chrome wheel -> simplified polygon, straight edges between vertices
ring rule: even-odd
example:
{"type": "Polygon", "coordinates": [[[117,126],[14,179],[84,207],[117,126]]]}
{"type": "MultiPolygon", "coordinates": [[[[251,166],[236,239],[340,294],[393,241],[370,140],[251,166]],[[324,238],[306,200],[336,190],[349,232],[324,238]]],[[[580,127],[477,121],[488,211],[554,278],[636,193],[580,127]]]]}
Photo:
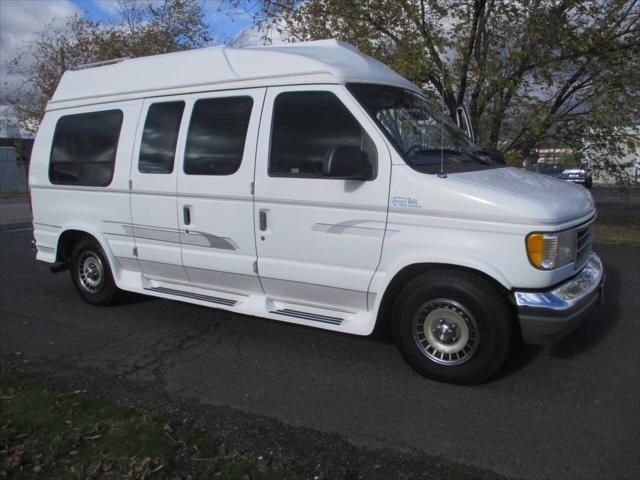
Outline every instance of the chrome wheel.
{"type": "Polygon", "coordinates": [[[435,299],[424,304],[418,311],[414,324],[413,336],[416,343],[424,355],[436,363],[450,366],[462,364],[470,359],[474,354],[478,345],[478,331],[476,322],[472,315],[461,305],[451,300],[445,299],[435,299]]]}
{"type": "Polygon", "coordinates": [[[94,294],[99,291],[104,281],[104,269],[102,261],[96,253],[88,251],[83,253],[82,254],[78,262],[78,268],[77,273],[80,286],[89,293],[94,294]]]}

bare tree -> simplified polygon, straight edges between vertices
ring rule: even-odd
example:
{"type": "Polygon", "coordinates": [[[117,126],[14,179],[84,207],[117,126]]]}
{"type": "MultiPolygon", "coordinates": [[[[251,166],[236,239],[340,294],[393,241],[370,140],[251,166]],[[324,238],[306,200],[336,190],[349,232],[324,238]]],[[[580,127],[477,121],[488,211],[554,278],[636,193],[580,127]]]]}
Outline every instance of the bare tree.
{"type": "MultiPolygon", "coordinates": [[[[503,149],[513,162],[519,162],[540,145],[564,146],[579,150],[585,141],[611,142],[609,147],[599,151],[615,154],[617,141],[629,148],[637,148],[637,136],[620,134],[620,127],[637,124],[640,105],[640,6],[638,0],[308,0],[264,0],[260,21],[284,24],[291,39],[302,40],[337,38],[356,45],[364,52],[388,64],[400,73],[442,99],[453,117],[457,105],[468,104],[472,126],[484,146],[503,149]]],[[[601,165],[612,173],[622,175],[625,166],[610,161],[601,165]]]]}
{"type": "Polygon", "coordinates": [[[165,0],[159,4],[129,0],[119,0],[120,13],[114,24],[107,25],[89,20],[79,15],[72,17],[62,26],[47,25],[37,40],[27,46],[21,54],[8,62],[8,72],[25,77],[25,83],[7,94],[8,104],[15,110],[21,128],[36,131],[48,100],[53,94],[64,71],[83,64],[123,57],[135,57],[165,53],[207,46],[212,41],[200,4],[195,0],[165,0]]]}

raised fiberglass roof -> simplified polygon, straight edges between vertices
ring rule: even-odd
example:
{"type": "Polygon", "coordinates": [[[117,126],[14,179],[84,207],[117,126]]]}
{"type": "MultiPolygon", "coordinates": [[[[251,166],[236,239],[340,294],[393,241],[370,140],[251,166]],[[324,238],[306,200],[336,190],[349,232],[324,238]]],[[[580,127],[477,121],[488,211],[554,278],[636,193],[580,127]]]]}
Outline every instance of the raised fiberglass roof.
{"type": "Polygon", "coordinates": [[[231,88],[242,86],[266,86],[274,84],[307,83],[334,83],[361,82],[387,84],[417,90],[416,86],[376,60],[361,53],[354,46],[334,40],[323,40],[264,47],[236,48],[221,46],[125,60],[110,64],[86,69],[65,72],[50,103],[50,107],[62,102],[72,102],[91,103],[99,98],[103,101],[111,99],[143,97],[154,92],[170,91],[176,93],[204,90],[213,86],[218,89],[227,84],[231,88]]]}

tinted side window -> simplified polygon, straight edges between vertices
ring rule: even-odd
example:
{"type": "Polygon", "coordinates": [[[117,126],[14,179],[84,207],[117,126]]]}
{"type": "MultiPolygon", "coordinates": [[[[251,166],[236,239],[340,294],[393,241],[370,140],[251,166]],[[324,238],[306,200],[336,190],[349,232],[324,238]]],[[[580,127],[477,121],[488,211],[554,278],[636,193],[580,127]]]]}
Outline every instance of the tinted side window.
{"type": "Polygon", "coordinates": [[[176,147],[182,114],[184,109],[184,101],[175,102],[157,103],[150,106],[148,110],[141,142],[138,168],[140,173],[170,174],[173,170],[176,147]]]}
{"type": "Polygon", "coordinates": [[[116,155],[123,115],[121,110],[104,111],[63,116],[58,121],[55,129],[50,160],[49,177],[51,182],[55,184],[93,186],[106,186],[110,184],[113,176],[116,155]]]}
{"type": "Polygon", "coordinates": [[[377,155],[374,143],[342,102],[332,92],[288,92],[277,95],[274,105],[269,172],[269,176],[312,178],[322,178],[324,160],[338,147],[358,147],[375,169],[377,155]]]}
{"type": "Polygon", "coordinates": [[[230,175],[237,171],[241,164],[253,101],[251,97],[228,97],[222,98],[198,100],[194,106],[188,133],[185,152],[184,169],[185,174],[200,175],[230,175]]]}

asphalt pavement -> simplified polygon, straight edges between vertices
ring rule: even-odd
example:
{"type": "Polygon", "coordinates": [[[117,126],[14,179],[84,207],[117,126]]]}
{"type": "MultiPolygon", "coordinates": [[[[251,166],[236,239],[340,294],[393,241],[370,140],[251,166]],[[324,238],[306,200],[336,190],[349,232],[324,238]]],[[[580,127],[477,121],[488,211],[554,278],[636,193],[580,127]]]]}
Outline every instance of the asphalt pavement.
{"type": "Polygon", "coordinates": [[[68,273],[51,274],[47,264],[35,262],[29,244],[31,233],[28,225],[14,225],[0,229],[0,357],[16,356],[140,383],[160,384],[168,394],[275,418],[290,426],[301,426],[338,434],[353,444],[429,454],[517,478],[600,479],[640,478],[640,294],[640,247],[595,246],[607,270],[606,304],[593,311],[577,331],[551,348],[522,347],[495,380],[481,386],[459,387],[427,380],[412,372],[388,339],[349,336],[159,299],[131,296],[120,305],[105,308],[93,307],[83,303],[73,289],[68,273]]]}

